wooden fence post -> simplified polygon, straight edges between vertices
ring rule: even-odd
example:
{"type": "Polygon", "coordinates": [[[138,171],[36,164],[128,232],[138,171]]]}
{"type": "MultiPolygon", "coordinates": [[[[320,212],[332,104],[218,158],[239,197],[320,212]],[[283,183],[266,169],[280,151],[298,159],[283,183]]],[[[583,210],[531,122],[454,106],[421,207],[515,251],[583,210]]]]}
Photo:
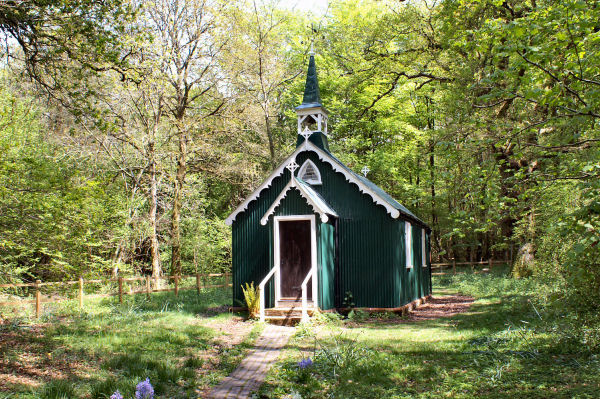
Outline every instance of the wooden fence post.
{"type": "Polygon", "coordinates": [[[151,287],[150,276],[146,276],[146,289],[147,299],[150,300],[151,287]]]}
{"type": "Polygon", "coordinates": [[[196,286],[198,294],[200,293],[201,288],[200,277],[200,273],[196,273],[196,286]]]}
{"type": "Polygon", "coordinates": [[[84,285],[84,281],[82,277],[80,277],[79,280],[79,296],[78,294],[79,300],[79,306],[80,310],[83,309],[83,304],[84,288],[83,290],[84,285]]]}
{"type": "Polygon", "coordinates": [[[36,311],[36,318],[40,318],[41,308],[41,297],[40,286],[41,282],[40,280],[36,280],[36,291],[35,295],[36,297],[35,301],[36,311]]]}
{"type": "Polygon", "coordinates": [[[120,277],[118,279],[118,289],[119,301],[121,305],[123,302],[123,279],[124,278],[120,277]]]}
{"type": "Polygon", "coordinates": [[[175,295],[175,297],[178,297],[179,287],[179,277],[180,276],[176,275],[174,277],[175,291],[174,289],[175,295]]]}
{"type": "Polygon", "coordinates": [[[224,274],[225,278],[225,288],[228,288],[230,283],[229,284],[230,278],[230,277],[228,273],[226,273],[224,274]]]}
{"type": "Polygon", "coordinates": [[[452,264],[453,270],[453,274],[456,275],[456,260],[457,259],[453,258],[453,266],[452,264]]]}
{"type": "Polygon", "coordinates": [[[491,257],[488,261],[489,267],[490,273],[492,268],[493,263],[493,259],[492,261],[491,257]]]}

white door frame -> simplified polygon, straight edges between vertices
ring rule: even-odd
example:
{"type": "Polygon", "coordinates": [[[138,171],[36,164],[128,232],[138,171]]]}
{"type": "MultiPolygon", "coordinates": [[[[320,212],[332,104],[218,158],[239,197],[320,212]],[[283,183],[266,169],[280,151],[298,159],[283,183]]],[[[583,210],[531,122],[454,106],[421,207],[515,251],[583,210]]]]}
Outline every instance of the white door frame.
{"type": "MultiPolygon", "coordinates": [[[[280,252],[279,225],[280,221],[305,221],[307,220],[311,222],[311,248],[312,298],[315,307],[318,307],[318,288],[317,265],[317,260],[316,219],[315,215],[296,215],[292,216],[274,216],[274,266],[280,266],[280,252]]],[[[280,267],[279,271],[275,273],[275,300],[278,301],[281,299],[281,293],[280,282],[281,284],[280,267]]]]}

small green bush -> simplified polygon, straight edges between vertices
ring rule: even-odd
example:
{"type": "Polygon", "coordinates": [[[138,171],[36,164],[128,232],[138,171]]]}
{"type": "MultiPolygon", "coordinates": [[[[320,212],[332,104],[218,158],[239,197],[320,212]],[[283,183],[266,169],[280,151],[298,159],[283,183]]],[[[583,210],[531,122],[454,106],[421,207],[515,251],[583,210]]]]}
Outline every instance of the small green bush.
{"type": "Polygon", "coordinates": [[[246,283],[242,288],[246,306],[248,310],[250,319],[257,318],[260,310],[260,297],[259,288],[254,286],[254,282],[249,283],[251,284],[246,283]]]}

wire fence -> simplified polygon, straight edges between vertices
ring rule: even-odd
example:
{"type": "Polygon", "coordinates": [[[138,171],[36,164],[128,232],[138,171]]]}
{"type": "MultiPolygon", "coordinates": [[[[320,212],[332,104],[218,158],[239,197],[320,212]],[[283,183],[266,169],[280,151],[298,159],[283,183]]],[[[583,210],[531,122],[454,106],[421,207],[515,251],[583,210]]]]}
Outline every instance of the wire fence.
{"type": "Polygon", "coordinates": [[[474,273],[489,273],[495,265],[505,265],[508,263],[503,260],[496,260],[490,259],[485,261],[469,262],[457,262],[456,260],[452,260],[452,262],[435,263],[431,263],[432,275],[436,276],[447,275],[454,275],[467,272],[474,273]],[[470,269],[463,267],[457,267],[460,266],[470,266],[470,269]]]}
{"type": "Polygon", "coordinates": [[[34,283],[0,284],[0,288],[4,291],[14,291],[11,300],[4,301],[0,300],[0,307],[18,307],[22,309],[23,305],[34,304],[35,314],[38,319],[42,312],[42,304],[47,303],[57,303],[67,301],[78,300],[79,309],[83,309],[87,299],[102,298],[118,296],[119,302],[123,303],[124,296],[128,295],[145,294],[149,298],[153,292],[174,292],[176,297],[183,290],[197,290],[199,294],[202,289],[231,287],[231,273],[198,274],[193,275],[182,275],[154,277],[149,276],[131,277],[122,277],[107,279],[90,279],[86,280],[82,278],[73,281],[51,282],[43,282],[38,280],[34,283]]]}

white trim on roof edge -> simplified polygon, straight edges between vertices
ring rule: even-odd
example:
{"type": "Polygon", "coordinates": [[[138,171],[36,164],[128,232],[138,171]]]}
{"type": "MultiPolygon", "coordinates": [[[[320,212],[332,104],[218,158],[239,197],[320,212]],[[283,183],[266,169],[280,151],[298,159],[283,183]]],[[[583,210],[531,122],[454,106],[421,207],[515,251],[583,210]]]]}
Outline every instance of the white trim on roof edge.
{"type": "Polygon", "coordinates": [[[316,153],[322,161],[329,163],[335,171],[342,173],[346,178],[346,180],[357,185],[360,191],[361,192],[369,195],[377,205],[378,204],[384,206],[391,217],[395,219],[400,216],[400,212],[394,207],[354,176],[345,169],[339,166],[338,162],[328,154],[308,141],[308,147],[316,153]]]}
{"type": "Polygon", "coordinates": [[[268,210],[267,211],[260,221],[261,225],[266,225],[268,221],[269,216],[273,214],[275,210],[280,203],[286,196],[288,192],[291,188],[297,188],[301,195],[308,203],[312,207],[314,212],[319,214],[320,218],[323,223],[327,223],[329,219],[327,214],[325,210],[320,208],[310,197],[300,185],[295,184],[295,177],[287,184],[268,210]]]}
{"type": "Polygon", "coordinates": [[[270,176],[241,204],[227,217],[225,221],[227,225],[232,225],[238,214],[246,210],[250,202],[256,199],[260,196],[261,191],[271,186],[273,179],[281,175],[287,164],[299,154],[310,149],[318,155],[320,160],[328,163],[332,166],[334,170],[341,173],[345,176],[346,180],[357,185],[360,191],[370,196],[376,204],[384,206],[391,217],[395,219],[400,216],[400,212],[394,207],[345,169],[340,166],[337,161],[325,152],[306,139],[301,146],[300,146],[274,170],[270,176]]]}
{"type": "Polygon", "coordinates": [[[227,217],[225,221],[227,225],[232,225],[233,221],[235,221],[236,216],[247,209],[250,202],[256,199],[260,196],[261,191],[271,186],[273,179],[281,175],[281,174],[290,161],[290,160],[295,158],[298,154],[306,150],[308,141],[305,141],[302,145],[297,148],[292,154],[281,163],[261,185],[244,201],[227,217]]]}

